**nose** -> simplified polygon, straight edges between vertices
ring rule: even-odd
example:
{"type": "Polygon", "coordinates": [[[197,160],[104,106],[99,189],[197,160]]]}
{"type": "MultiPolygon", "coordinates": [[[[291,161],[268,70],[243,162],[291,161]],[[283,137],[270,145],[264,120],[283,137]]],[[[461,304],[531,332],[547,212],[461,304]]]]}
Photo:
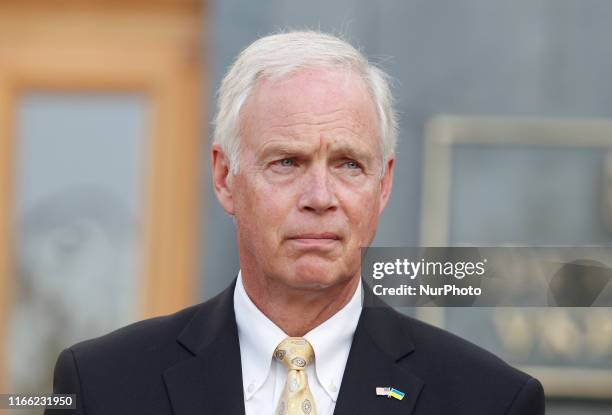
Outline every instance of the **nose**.
{"type": "Polygon", "coordinates": [[[309,211],[315,213],[320,214],[337,209],[338,203],[334,188],[334,184],[332,178],[327,170],[326,166],[320,166],[312,165],[308,170],[304,176],[304,187],[299,199],[299,206],[300,210],[309,211]]]}

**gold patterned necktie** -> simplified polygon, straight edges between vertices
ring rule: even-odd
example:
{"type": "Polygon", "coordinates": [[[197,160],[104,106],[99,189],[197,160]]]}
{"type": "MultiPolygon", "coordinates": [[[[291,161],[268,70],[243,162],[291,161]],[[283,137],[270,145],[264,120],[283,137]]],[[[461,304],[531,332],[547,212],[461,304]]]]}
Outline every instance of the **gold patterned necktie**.
{"type": "Polygon", "coordinates": [[[307,375],[305,371],[306,367],[314,360],[314,352],[312,347],[308,341],[300,337],[288,337],[279,344],[274,352],[274,356],[278,361],[283,363],[288,370],[286,383],[275,413],[277,415],[316,415],[316,409],[313,396],[308,385],[307,375]]]}

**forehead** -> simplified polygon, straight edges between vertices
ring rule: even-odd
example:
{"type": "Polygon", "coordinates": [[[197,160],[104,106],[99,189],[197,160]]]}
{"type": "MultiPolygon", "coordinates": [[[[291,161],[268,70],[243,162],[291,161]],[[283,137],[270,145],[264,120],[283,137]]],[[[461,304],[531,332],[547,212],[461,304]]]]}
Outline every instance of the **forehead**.
{"type": "Polygon", "coordinates": [[[328,68],[306,68],[277,79],[264,78],[259,80],[251,95],[245,104],[241,113],[243,130],[246,136],[257,137],[275,132],[291,136],[295,132],[316,134],[328,130],[336,130],[335,134],[346,134],[374,140],[378,140],[378,121],[375,106],[365,83],[359,75],[351,71],[328,68]]]}

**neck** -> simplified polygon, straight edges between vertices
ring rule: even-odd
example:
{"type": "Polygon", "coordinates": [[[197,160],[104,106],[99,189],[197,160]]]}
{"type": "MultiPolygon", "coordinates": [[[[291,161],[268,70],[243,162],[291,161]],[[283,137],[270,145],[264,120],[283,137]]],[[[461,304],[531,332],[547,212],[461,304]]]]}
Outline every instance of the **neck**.
{"type": "Polygon", "coordinates": [[[292,337],[301,337],[333,316],[349,302],[354,294],[360,279],[358,275],[336,285],[317,290],[289,287],[280,283],[268,282],[264,287],[252,278],[246,277],[243,272],[242,279],[246,292],[257,308],[288,335],[292,337]]]}

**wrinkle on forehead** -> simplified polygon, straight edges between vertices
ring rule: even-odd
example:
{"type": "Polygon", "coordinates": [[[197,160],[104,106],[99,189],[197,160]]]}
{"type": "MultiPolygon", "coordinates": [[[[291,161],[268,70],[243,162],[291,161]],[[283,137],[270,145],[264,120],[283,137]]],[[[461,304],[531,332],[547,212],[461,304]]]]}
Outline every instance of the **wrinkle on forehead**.
{"type": "Polygon", "coordinates": [[[326,150],[331,153],[335,153],[352,154],[360,158],[370,158],[372,152],[365,146],[355,140],[336,137],[326,139],[322,137],[318,140],[305,141],[301,140],[293,140],[285,138],[275,138],[264,141],[256,150],[255,155],[258,158],[262,158],[271,153],[280,154],[286,154],[301,153],[308,154],[315,153],[321,150],[326,150]]]}
{"type": "Polygon", "coordinates": [[[279,80],[261,79],[243,108],[242,138],[249,135],[252,147],[259,148],[267,138],[278,137],[312,139],[318,141],[322,138],[328,139],[334,137],[357,139],[363,144],[369,144],[376,148],[380,147],[379,139],[378,120],[374,104],[363,80],[357,74],[335,71],[320,68],[296,73],[279,80]]]}
{"type": "Polygon", "coordinates": [[[257,131],[258,139],[251,142],[251,146],[260,154],[269,152],[268,147],[273,147],[276,152],[292,153],[291,149],[305,153],[313,153],[323,149],[332,152],[340,152],[344,149],[344,153],[359,154],[364,158],[366,154],[380,151],[378,138],[371,133],[372,129],[357,120],[350,111],[338,111],[333,119],[321,119],[316,117],[284,124],[266,124],[264,128],[257,131]]]}
{"type": "Polygon", "coordinates": [[[347,128],[355,130],[364,129],[369,127],[364,119],[356,116],[354,112],[346,108],[339,108],[334,110],[326,112],[308,112],[302,111],[293,113],[279,114],[276,117],[275,114],[271,114],[273,128],[295,128],[312,126],[315,127],[319,126],[324,127],[328,125],[332,128],[340,122],[348,124],[340,128],[347,128]]]}

